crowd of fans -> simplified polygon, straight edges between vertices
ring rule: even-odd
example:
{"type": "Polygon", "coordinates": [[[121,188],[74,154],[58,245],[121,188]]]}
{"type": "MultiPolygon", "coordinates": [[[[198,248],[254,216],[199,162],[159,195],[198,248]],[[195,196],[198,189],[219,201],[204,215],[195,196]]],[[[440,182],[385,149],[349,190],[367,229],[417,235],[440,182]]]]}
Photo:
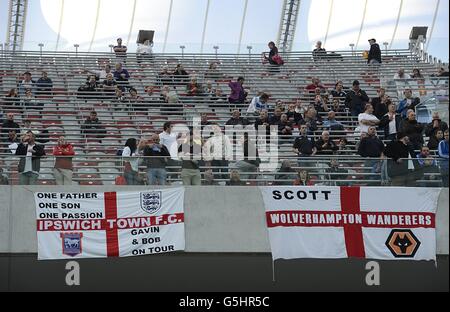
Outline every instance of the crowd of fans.
{"type": "MultiPolygon", "coordinates": [[[[243,76],[228,82],[229,92],[226,96],[218,83],[229,79],[219,69],[220,62],[211,62],[204,73],[190,73],[179,63],[172,69],[165,65],[157,75],[155,87],[149,87],[144,97],[130,84],[131,75],[126,68],[127,49],[119,38],[114,50],[117,61],[113,71],[110,64],[104,64],[100,70],[85,70],[89,75],[77,93],[79,100],[110,100],[115,109],[146,111],[149,103],[168,103],[166,115],[182,113],[183,107],[180,103],[180,97],[203,97],[210,103],[223,104],[225,108],[232,104],[248,105],[247,110],[233,109],[226,126],[253,126],[257,129],[265,125],[267,135],[273,126],[284,143],[289,141],[298,159],[284,160],[275,176],[275,184],[313,185],[319,181],[310,172],[320,163],[314,159],[330,159],[324,171],[331,185],[341,185],[350,173],[340,165],[338,155],[344,155],[352,149],[365,160],[364,165],[372,173],[367,177],[371,186],[380,181],[385,184],[415,186],[441,185],[448,186],[448,125],[442,121],[437,113],[433,114],[431,124],[422,124],[417,121],[415,109],[421,100],[408,88],[404,88],[403,97],[397,104],[386,94],[385,88],[379,88],[377,97],[370,99],[357,80],[353,81],[351,88],[345,88],[343,81],[337,81],[333,90],[328,90],[316,76],[301,92],[302,98],[287,102],[277,101],[271,104],[269,92],[260,92],[251,98],[243,76]],[[357,117],[358,126],[352,135],[358,139],[349,144],[346,119],[337,119],[336,114],[357,117]],[[436,181],[439,175],[442,183],[426,183],[436,181]],[[431,151],[436,151],[438,160],[432,156],[431,151]]],[[[166,122],[161,132],[140,139],[130,138],[117,153],[123,160],[123,177],[128,185],[150,184],[165,185],[169,178],[178,178],[177,168],[181,167],[180,177],[184,185],[215,185],[219,180],[231,185],[244,185],[246,181],[255,180],[261,161],[258,154],[251,155],[257,142],[247,134],[240,141],[223,133],[221,125],[208,121],[208,114],[202,114],[201,128],[208,126],[213,134],[205,139],[193,131],[189,133],[174,133],[172,122],[166,122]],[[233,144],[242,146],[244,159],[232,163],[233,144]],[[146,167],[146,174],[140,171],[146,167]]],[[[18,166],[20,184],[36,184],[40,170],[40,159],[45,156],[44,144],[49,142],[44,129],[33,129],[27,119],[22,126],[14,121],[14,114],[8,110],[23,114],[28,109],[43,110],[45,100],[52,96],[53,83],[45,70],[37,82],[27,70],[18,85],[3,98],[2,107],[7,114],[1,130],[5,150],[21,157],[18,166]]],[[[74,147],[61,135],[51,153],[57,158],[52,172],[58,185],[72,185],[74,147]]],[[[107,132],[93,109],[81,127],[82,134],[101,143],[107,132]]],[[[284,63],[274,43],[269,42],[270,53],[263,53],[263,63],[268,62],[269,74],[276,74],[284,63]]],[[[381,64],[381,53],[375,39],[370,39],[371,50],[368,54],[368,63],[372,66],[381,64]]],[[[401,68],[393,79],[424,79],[418,68],[409,75],[401,68]]],[[[141,47],[139,63],[153,60],[149,41],[141,47]]],[[[315,61],[320,61],[329,55],[318,41],[312,55],[315,61]]],[[[440,71],[439,76],[446,76],[445,71],[440,71]]]]}

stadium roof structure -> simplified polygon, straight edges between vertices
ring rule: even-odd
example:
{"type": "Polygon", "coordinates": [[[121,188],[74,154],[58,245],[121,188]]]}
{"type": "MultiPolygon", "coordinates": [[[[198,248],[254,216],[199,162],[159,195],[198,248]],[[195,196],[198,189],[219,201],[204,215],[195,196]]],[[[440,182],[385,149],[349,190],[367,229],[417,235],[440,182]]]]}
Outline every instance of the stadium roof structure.
{"type": "MultiPolygon", "coordinates": [[[[135,51],[137,34],[140,29],[155,30],[154,52],[180,52],[180,45],[185,46],[185,53],[213,53],[215,45],[221,53],[248,53],[247,47],[251,46],[253,54],[267,50],[268,41],[276,41],[282,29],[282,20],[286,17],[285,6],[295,2],[299,3],[297,22],[293,30],[295,37],[292,43],[292,50],[311,50],[318,39],[327,50],[349,50],[349,45],[353,43],[356,50],[367,49],[369,38],[376,38],[380,45],[386,42],[389,48],[408,48],[410,30],[414,26],[428,26],[426,49],[430,54],[448,63],[448,48],[449,0],[303,0],[299,1],[285,0],[96,0],[30,0],[28,5],[23,45],[23,50],[39,50],[38,44],[42,43],[45,50],[56,51],[74,51],[74,44],[79,44],[79,51],[109,51],[109,46],[116,43],[116,38],[121,37],[131,52],[135,51]]],[[[8,15],[9,0],[0,0],[0,43],[7,43],[8,15]]]]}

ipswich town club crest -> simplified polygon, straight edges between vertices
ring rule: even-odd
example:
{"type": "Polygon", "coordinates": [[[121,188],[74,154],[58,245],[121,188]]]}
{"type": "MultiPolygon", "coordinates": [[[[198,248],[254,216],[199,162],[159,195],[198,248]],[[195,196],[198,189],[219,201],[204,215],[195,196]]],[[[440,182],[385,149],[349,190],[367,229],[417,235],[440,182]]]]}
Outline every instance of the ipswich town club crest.
{"type": "Polygon", "coordinates": [[[81,233],[60,233],[60,236],[62,240],[62,250],[63,254],[73,257],[79,254],[81,254],[82,250],[82,240],[83,234],[81,233]]]}
{"type": "Polygon", "coordinates": [[[155,213],[161,208],[162,200],[162,192],[160,191],[154,191],[152,192],[141,192],[140,195],[140,200],[141,208],[146,212],[150,214],[154,214],[155,213]]]}

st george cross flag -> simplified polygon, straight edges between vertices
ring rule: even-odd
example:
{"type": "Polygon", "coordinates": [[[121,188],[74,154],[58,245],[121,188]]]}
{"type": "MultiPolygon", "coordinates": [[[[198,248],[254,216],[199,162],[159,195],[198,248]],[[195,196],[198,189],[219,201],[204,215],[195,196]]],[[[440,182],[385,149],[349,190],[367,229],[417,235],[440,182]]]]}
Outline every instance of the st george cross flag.
{"type": "Polygon", "coordinates": [[[266,211],[266,218],[273,259],[314,258],[345,258],[352,257],[359,258],[393,260],[435,260],[436,255],[435,217],[440,189],[430,188],[411,188],[343,187],[261,187],[266,211]]]}
{"type": "Polygon", "coordinates": [[[89,192],[75,193],[35,192],[35,197],[37,220],[38,259],[62,259],[135,256],[184,250],[185,246],[184,219],[184,188],[155,189],[138,192],[89,192]]]}

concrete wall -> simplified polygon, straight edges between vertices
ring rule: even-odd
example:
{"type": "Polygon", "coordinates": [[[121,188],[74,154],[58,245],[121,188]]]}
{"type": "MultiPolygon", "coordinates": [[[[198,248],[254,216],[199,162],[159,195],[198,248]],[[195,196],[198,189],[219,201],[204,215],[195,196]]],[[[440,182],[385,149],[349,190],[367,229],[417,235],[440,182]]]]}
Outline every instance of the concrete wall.
{"type": "MultiPolygon", "coordinates": [[[[226,253],[269,253],[270,249],[266,227],[263,202],[259,189],[255,187],[186,187],[185,199],[186,252],[226,253]]],[[[37,252],[35,221],[35,208],[33,192],[38,191],[49,191],[48,187],[16,186],[0,186],[0,253],[32,253],[37,252]]],[[[437,253],[443,255],[449,255],[449,196],[448,189],[442,189],[440,197],[437,218],[437,253]]],[[[146,190],[146,187],[117,187],[113,186],[89,187],[52,187],[53,192],[92,192],[94,188],[99,192],[105,191],[146,190]]]]}

